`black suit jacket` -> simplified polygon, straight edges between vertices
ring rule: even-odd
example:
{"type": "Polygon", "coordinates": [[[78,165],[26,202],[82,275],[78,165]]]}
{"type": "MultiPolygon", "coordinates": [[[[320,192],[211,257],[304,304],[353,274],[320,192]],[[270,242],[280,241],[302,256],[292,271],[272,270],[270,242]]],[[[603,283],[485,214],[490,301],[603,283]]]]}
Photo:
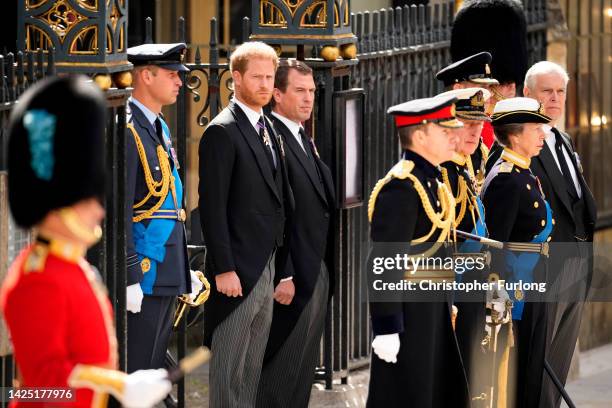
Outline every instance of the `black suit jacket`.
{"type": "MultiPolygon", "coordinates": [[[[333,181],[329,167],[313,154],[317,168],[314,168],[296,139],[282,121],[271,115],[273,123],[284,143],[289,180],[295,201],[295,208],[291,222],[292,228],[289,249],[289,255],[284,276],[292,275],[296,291],[291,305],[274,304],[274,314],[266,352],[266,360],[273,356],[292,331],[302,311],[311,298],[321,267],[321,262],[325,260],[328,239],[335,202],[333,181]]],[[[333,293],[334,270],[332,262],[326,262],[330,279],[329,295],[333,293]]],[[[304,147],[312,152],[309,146],[304,147]]]]}
{"type": "MultiPolygon", "coordinates": [[[[565,180],[546,142],[539,155],[531,160],[531,171],[539,178],[546,198],[552,208],[555,221],[555,226],[552,236],[552,242],[574,242],[575,221],[570,199],[565,184],[565,180]]],[[[588,241],[592,241],[593,237],[596,219],[596,208],[595,201],[578,165],[570,137],[565,133],[553,128],[553,132],[558,132],[562,135],[564,144],[568,151],[572,164],[575,168],[582,191],[586,212],[585,227],[588,241]]]]}
{"type": "MultiPolygon", "coordinates": [[[[204,240],[207,247],[206,274],[211,284],[211,294],[206,304],[204,345],[210,346],[214,328],[246,298],[257,282],[273,250],[284,242],[289,224],[285,222],[293,206],[293,199],[288,182],[284,157],[278,154],[277,180],[268,160],[259,136],[240,107],[231,101],[228,106],[216,116],[206,129],[199,145],[199,208],[204,240]],[[241,282],[243,297],[230,298],[216,291],[215,275],[235,270],[241,282]]],[[[277,135],[268,120],[268,130],[277,153],[282,151],[277,135]]],[[[283,263],[286,259],[286,252],[282,248],[277,251],[277,270],[284,271],[283,263]]]]}

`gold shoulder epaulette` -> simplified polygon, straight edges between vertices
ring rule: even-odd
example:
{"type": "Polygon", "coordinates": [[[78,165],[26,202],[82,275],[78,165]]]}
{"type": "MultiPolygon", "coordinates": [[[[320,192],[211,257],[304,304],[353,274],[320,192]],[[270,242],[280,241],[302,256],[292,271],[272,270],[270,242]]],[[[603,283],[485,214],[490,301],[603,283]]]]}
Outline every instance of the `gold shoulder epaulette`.
{"type": "Polygon", "coordinates": [[[414,167],[414,162],[407,160],[400,160],[389,172],[394,178],[403,179],[407,178],[412,171],[414,167]]]}
{"type": "Polygon", "coordinates": [[[414,167],[414,162],[407,160],[402,159],[388,172],[386,176],[379,180],[374,187],[371,193],[368,203],[368,218],[369,222],[371,222],[375,206],[375,203],[378,195],[386,183],[390,182],[393,178],[402,179],[406,179],[410,175],[412,170],[414,167]]]}
{"type": "Polygon", "coordinates": [[[514,166],[514,164],[510,162],[505,161],[500,164],[500,165],[498,173],[507,173],[511,172],[514,166]]]}
{"type": "Polygon", "coordinates": [[[25,260],[23,268],[24,273],[35,272],[41,272],[44,268],[49,251],[47,246],[43,245],[36,243],[38,244],[34,244],[30,252],[25,260]]]}

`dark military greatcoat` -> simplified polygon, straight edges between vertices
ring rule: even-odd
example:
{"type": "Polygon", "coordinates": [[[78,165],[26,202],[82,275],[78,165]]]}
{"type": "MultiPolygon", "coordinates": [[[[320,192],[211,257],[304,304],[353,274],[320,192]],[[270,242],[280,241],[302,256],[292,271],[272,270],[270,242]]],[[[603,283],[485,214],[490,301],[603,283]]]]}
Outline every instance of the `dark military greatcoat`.
{"type": "MultiPolygon", "coordinates": [[[[534,176],[529,168],[531,159],[523,157],[509,149],[505,148],[496,164],[492,168],[486,179],[481,193],[487,214],[487,225],[491,239],[505,242],[542,244],[550,240],[554,222],[551,211],[542,191],[539,180],[534,176]]],[[[511,364],[510,372],[516,371],[516,384],[511,377],[509,387],[510,401],[521,407],[537,407],[542,386],[544,359],[546,352],[546,305],[538,301],[541,294],[531,291],[526,293],[521,288],[508,291],[513,304],[512,314],[515,346],[512,353],[516,359],[511,364]]],[[[499,256],[494,256],[492,267],[493,279],[504,279],[508,282],[546,282],[547,262],[546,257],[539,253],[504,250],[499,256]]]]}
{"type": "MultiPolygon", "coordinates": [[[[456,407],[469,406],[467,382],[451,320],[451,300],[448,294],[439,294],[439,298],[416,302],[409,301],[369,302],[374,335],[399,333],[400,347],[396,363],[384,362],[373,352],[367,407],[456,407]]],[[[403,158],[375,188],[370,199],[371,237],[374,243],[371,257],[377,255],[384,243],[410,243],[414,249],[414,241],[427,236],[432,230],[432,213],[439,214],[443,212],[444,198],[440,191],[448,191],[442,187],[440,170],[414,152],[406,151],[403,158]]],[[[442,229],[434,228],[433,233],[419,249],[448,237],[442,229]]]]}

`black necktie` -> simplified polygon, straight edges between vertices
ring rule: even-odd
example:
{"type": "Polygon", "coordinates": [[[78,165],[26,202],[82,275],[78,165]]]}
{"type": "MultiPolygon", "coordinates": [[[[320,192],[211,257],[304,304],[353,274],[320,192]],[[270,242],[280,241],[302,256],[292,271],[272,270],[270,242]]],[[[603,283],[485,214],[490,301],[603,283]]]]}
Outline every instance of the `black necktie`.
{"type": "Polygon", "coordinates": [[[163,132],[161,121],[158,117],[154,122],[156,133],[157,136],[159,141],[162,146],[166,150],[167,148],[164,137],[163,132]]]}
{"type": "Polygon", "coordinates": [[[321,174],[320,173],[318,167],[316,163],[314,149],[312,143],[312,139],[306,136],[304,129],[300,126],[299,131],[305,153],[309,160],[309,161],[314,168],[317,173],[320,182],[322,182],[321,174]]]}
{"type": "Polygon", "coordinates": [[[559,164],[560,164],[561,170],[565,180],[568,193],[573,203],[579,199],[577,191],[564,155],[563,148],[564,143],[563,143],[561,134],[558,131],[552,130],[555,135],[555,148],[559,164]]]}
{"type": "Polygon", "coordinates": [[[310,145],[307,137],[303,128],[301,126],[299,129],[299,134],[302,142],[302,146],[307,157],[312,158],[311,153],[309,153],[310,147],[310,145]]]}
{"type": "MultiPolygon", "coordinates": [[[[156,134],[161,145],[164,149],[170,159],[170,155],[168,151],[168,146],[165,139],[163,134],[163,130],[160,118],[157,118],[154,122],[155,127],[156,131],[156,134]]],[[[169,160],[171,167],[172,170],[174,170],[175,164],[173,159],[169,160]]]]}
{"type": "Polygon", "coordinates": [[[256,125],[260,138],[262,144],[265,152],[270,164],[272,170],[276,170],[276,165],[274,159],[272,155],[273,142],[270,137],[265,127],[265,121],[263,116],[261,116],[256,125]]]}

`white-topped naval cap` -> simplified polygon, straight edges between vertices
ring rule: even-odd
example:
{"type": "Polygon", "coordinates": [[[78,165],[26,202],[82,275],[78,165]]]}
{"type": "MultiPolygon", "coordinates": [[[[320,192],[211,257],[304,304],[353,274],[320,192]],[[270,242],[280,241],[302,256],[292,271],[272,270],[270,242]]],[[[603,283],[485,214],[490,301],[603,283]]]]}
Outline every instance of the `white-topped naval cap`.
{"type": "Polygon", "coordinates": [[[547,123],[551,121],[551,118],[544,114],[544,108],[537,100],[525,97],[517,97],[501,100],[495,105],[492,117],[492,125],[498,125],[514,123],[547,123]]]}

